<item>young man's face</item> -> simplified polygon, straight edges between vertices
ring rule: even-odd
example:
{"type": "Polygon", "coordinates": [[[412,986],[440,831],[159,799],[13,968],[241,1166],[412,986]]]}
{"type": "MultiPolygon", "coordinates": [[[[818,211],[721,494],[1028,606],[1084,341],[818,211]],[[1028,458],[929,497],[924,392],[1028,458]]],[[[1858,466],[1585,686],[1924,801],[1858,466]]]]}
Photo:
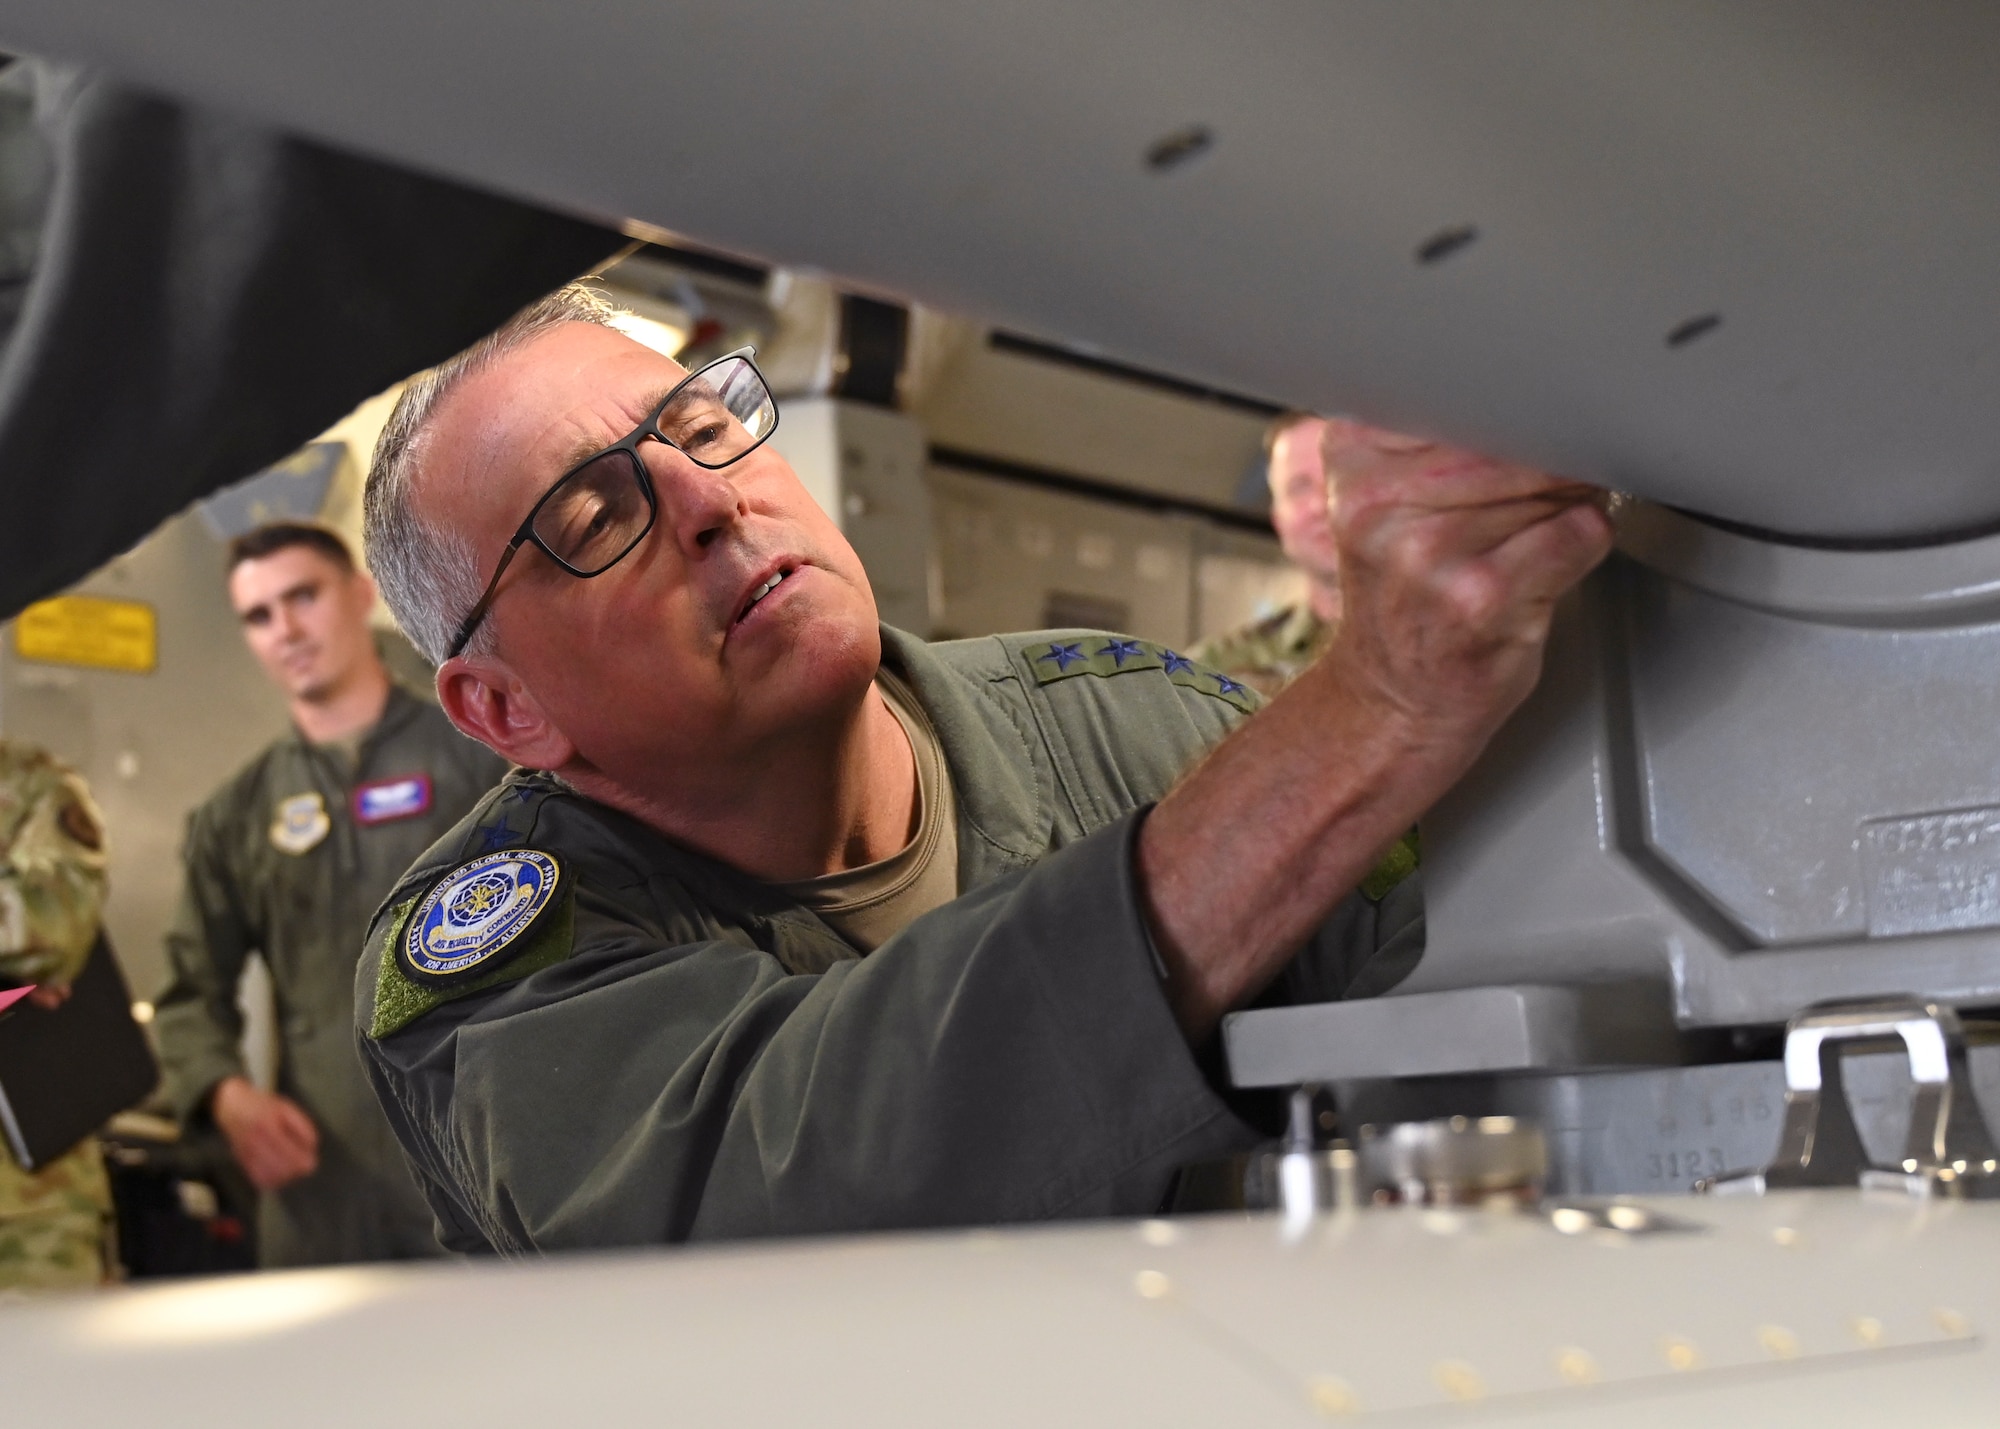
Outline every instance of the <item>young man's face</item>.
{"type": "MultiPolygon", "coordinates": [[[[525,546],[505,574],[487,618],[493,653],[587,761],[615,779],[670,782],[676,774],[703,779],[859,702],[881,657],[875,605],[863,567],[833,521],[813,501],[786,461],[768,443],[721,470],[705,470],[660,441],[639,447],[659,505],[654,525],[639,545],[609,570],[586,580],[569,575],[538,549],[525,546]],[[783,580],[754,600],[775,574],[783,580]]],[[[418,504],[423,518],[470,541],[483,582],[535,501],[575,462],[624,437],[687,373],[664,356],[596,324],[572,321],[541,334],[466,380],[440,407],[424,441],[418,504]]]]}
{"type": "Polygon", "coordinates": [[[272,680],[292,699],[316,703],[337,693],[375,656],[367,617],[375,594],[370,580],[310,546],[296,545],[239,564],[229,573],[228,592],[248,645],[272,680]]]}
{"type": "Polygon", "coordinates": [[[1320,444],[1325,422],[1307,418],[1285,428],[1273,442],[1268,472],[1272,495],[1272,522],[1287,557],[1310,574],[1330,583],[1338,577],[1339,557],[1332,530],[1329,482],[1320,444]]]}

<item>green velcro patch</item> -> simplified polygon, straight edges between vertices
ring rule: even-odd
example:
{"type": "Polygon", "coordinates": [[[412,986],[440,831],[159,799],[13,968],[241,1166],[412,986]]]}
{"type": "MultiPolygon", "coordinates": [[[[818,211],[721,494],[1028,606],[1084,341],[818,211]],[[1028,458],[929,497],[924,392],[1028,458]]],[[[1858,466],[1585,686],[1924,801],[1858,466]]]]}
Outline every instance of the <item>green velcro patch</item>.
{"type": "Polygon", "coordinates": [[[1359,890],[1370,902],[1380,902],[1391,891],[1417,870],[1421,863],[1421,849],[1419,831],[1413,828],[1392,846],[1376,866],[1359,884],[1359,890]]]}
{"type": "Polygon", "coordinates": [[[388,936],[382,946],[375,992],[374,1014],[367,1034],[376,1041],[393,1034],[445,1003],[516,980],[568,959],[574,947],[574,889],[563,889],[557,902],[529,933],[527,946],[485,976],[448,988],[425,987],[410,979],[398,965],[394,950],[402,943],[420,898],[413,898],[393,909],[388,936]]]}
{"type": "Polygon", "coordinates": [[[1220,699],[1247,714],[1259,707],[1256,696],[1248,687],[1224,674],[1157,643],[1112,636],[1092,636],[1066,642],[1047,642],[1027,647],[1021,653],[1039,686],[1083,675],[1107,677],[1143,670],[1164,671],[1174,684],[1220,699]]]}

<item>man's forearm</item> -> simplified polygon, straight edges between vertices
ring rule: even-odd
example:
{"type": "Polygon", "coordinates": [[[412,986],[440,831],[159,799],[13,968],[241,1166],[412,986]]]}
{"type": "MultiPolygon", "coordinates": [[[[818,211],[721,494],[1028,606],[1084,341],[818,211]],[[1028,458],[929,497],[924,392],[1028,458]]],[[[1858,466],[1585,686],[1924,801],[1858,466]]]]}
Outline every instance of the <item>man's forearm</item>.
{"type": "Polygon", "coordinates": [[[1341,680],[1337,655],[1317,664],[1216,750],[1149,817],[1138,842],[1138,869],[1142,895],[1167,972],[1169,1000],[1191,1041],[1207,1036],[1222,1014],[1260,990],[1377,862],[1384,851],[1452,784],[1479,751],[1473,739],[1426,736],[1398,714],[1365,700],[1341,680]]]}

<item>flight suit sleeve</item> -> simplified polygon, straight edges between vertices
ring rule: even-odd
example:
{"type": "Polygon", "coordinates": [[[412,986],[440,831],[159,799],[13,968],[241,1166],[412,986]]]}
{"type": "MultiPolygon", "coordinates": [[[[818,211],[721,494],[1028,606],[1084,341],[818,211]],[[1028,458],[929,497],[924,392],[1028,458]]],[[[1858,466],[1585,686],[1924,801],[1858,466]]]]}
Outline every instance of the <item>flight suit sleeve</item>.
{"type": "Polygon", "coordinates": [[[156,1000],[155,1030],[162,1059],[165,1092],[176,1114],[186,1122],[206,1113],[209,1094],[222,1079],[246,1073],[239,1053],[244,1021],[237,1002],[238,986],[247,958],[257,945],[242,908],[237,886],[225,856],[222,834],[212,810],[204,808],[190,817],[184,855],[184,885],[180,903],[164,940],[170,979],[156,1000]]]}
{"type": "MultiPolygon", "coordinates": [[[[1159,1206],[1176,1166],[1247,1147],[1255,1139],[1204,1080],[1159,987],[1131,877],[1137,814],[919,918],[869,956],[812,975],[787,973],[770,953],[724,941],[662,947],[600,887],[577,893],[574,954],[505,986],[447,1003],[386,1035],[360,1038],[378,1093],[432,1198],[449,1245],[517,1252],[702,1239],[1149,1213],[1159,1206]]],[[[365,1026],[376,990],[365,972],[357,991],[365,1026]]]]}

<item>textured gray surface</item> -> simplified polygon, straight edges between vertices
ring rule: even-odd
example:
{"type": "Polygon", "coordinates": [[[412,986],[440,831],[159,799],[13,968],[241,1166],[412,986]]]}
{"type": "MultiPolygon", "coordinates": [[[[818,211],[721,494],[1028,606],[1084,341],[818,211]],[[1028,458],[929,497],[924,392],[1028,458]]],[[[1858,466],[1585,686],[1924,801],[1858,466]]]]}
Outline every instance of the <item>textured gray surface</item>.
{"type": "Polygon", "coordinates": [[[2000,345],[2000,186],[2000,10],[1939,0],[1525,0],[1484,7],[1447,0],[1257,0],[1221,7],[1184,0],[1029,0],[983,7],[872,0],[820,9],[762,0],[584,0],[556,7],[515,0],[279,0],[248,7],[236,0],[10,0],[0,8],[0,44],[68,56],[363,150],[584,213],[651,220],[697,238],[1085,344],[1229,388],[1424,428],[1688,507],[1791,532],[1874,536],[1954,530],[2000,519],[2000,405],[1990,400],[2000,345]],[[1165,173],[1148,169],[1148,149],[1188,125],[1208,126],[1213,144],[1165,173]],[[1478,240],[1433,265],[1415,256],[1434,234],[1468,224],[1478,240]],[[1713,315],[1721,323],[1678,347],[1667,340],[1713,315]]]}
{"type": "Polygon", "coordinates": [[[1796,550],[1718,531],[1652,507],[1630,518],[1621,557],[1560,613],[1543,683],[1469,776],[1425,820],[1428,942],[1424,961],[1397,995],[1471,986],[1653,978],[1669,988],[1683,1026],[1779,1022],[1825,998],[1917,994],[1963,1005],[2000,1004],[2000,759],[1990,731],[2000,693],[2000,539],[1894,553],[1796,550]]]}
{"type": "Polygon", "coordinates": [[[1668,1061],[1677,1059],[1669,1013],[1657,984],[1560,987],[1511,985],[1245,1011],[1223,1018],[1223,1041],[1233,1084],[1240,1087],[1277,1087],[1363,1076],[1421,1077],[1449,1073],[1668,1061]]]}
{"type": "MultiPolygon", "coordinates": [[[[1359,1125],[1452,1116],[1512,1115],[1535,1121],[1549,1140],[1551,1193],[1582,1195],[1650,1195],[1687,1193],[1698,1178],[1765,1166],[1777,1151],[1785,1097],[1783,1066],[1775,1060],[1681,1067],[1345,1083],[1339,1089],[1339,1105],[1349,1134],[1359,1125]]],[[[1870,1158],[1890,1166],[1901,1156],[1909,1125],[1912,1088],[1906,1059],[1899,1051],[1847,1055],[1842,1074],[1856,1129],[1870,1158]]],[[[1968,1068],[1990,1130],[2000,1127],[2000,1046],[1982,1045],[1969,1049],[1968,1068]]]]}
{"type": "Polygon", "coordinates": [[[1656,1205],[1696,1229],[1667,1234],[1560,1233],[1545,1216],[1379,1209],[1323,1220],[1290,1238],[1276,1219],[1231,1217],[550,1260],[527,1266],[372,1267],[174,1284],[0,1310],[0,1367],[19,1423],[145,1421],[162,1429],[281,1420],[292,1427],[454,1425],[533,1429],[557,1423],[867,1426],[1310,1426],[1344,1414],[1399,1424],[1755,1425],[1783,1429],[1855,1424],[1982,1423],[1991,1419],[2000,1207],[1921,1206],[1822,1192],[1656,1205]]]}

